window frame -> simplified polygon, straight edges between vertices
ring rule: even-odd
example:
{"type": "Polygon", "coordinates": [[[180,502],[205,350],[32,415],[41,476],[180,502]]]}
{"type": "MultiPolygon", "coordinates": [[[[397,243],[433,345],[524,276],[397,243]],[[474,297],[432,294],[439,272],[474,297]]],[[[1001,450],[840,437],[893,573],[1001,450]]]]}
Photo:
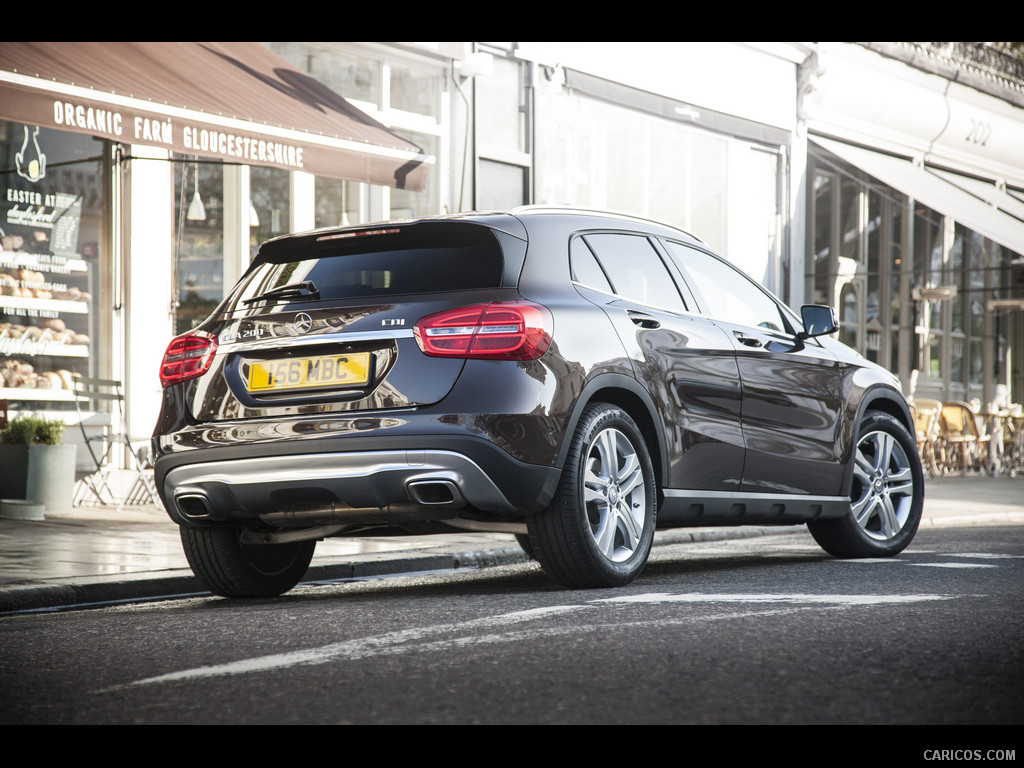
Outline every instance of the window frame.
{"type": "Polygon", "coordinates": [[[676,314],[693,314],[695,304],[693,296],[673,262],[668,258],[657,236],[642,231],[599,228],[575,232],[569,239],[569,254],[570,278],[575,285],[642,306],[661,311],[676,314]],[[603,261],[596,248],[588,241],[588,237],[608,236],[631,237],[643,239],[647,243],[655,257],[661,264],[675,289],[679,300],[678,306],[672,307],[651,303],[621,292],[616,286],[608,267],[603,261]],[[606,279],[611,293],[605,288],[580,282],[574,275],[573,264],[573,244],[576,239],[581,241],[606,279]]]}
{"type": "Polygon", "coordinates": [[[712,321],[724,322],[765,332],[780,333],[795,338],[804,325],[792,310],[767,289],[719,254],[691,243],[686,243],[669,238],[659,238],[666,253],[694,298],[696,313],[712,321]],[[709,259],[718,262],[765,297],[777,311],[783,327],[779,330],[763,326],[751,326],[726,317],[721,317],[712,312],[710,303],[700,289],[687,266],[673,251],[673,246],[688,249],[709,259]]]}

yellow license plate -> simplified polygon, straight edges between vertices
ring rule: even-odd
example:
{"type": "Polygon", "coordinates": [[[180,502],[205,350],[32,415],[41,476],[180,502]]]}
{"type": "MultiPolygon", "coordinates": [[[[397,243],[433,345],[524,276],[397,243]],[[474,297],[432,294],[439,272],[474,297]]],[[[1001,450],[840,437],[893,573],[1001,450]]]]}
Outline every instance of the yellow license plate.
{"type": "Polygon", "coordinates": [[[272,391],[309,388],[345,387],[363,384],[369,381],[370,353],[356,353],[252,362],[249,367],[248,388],[250,392],[272,391]]]}

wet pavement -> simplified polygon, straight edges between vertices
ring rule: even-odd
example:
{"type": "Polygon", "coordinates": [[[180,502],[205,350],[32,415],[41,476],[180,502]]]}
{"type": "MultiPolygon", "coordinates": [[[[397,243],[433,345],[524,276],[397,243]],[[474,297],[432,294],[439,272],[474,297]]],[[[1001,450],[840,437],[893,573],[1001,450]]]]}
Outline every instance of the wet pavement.
{"type": "MultiPolygon", "coordinates": [[[[126,507],[85,506],[38,521],[0,518],[0,611],[28,610],[86,604],[114,600],[132,600],[169,595],[201,594],[182,552],[177,527],[158,506],[126,507]]],[[[512,535],[467,533],[441,536],[329,539],[319,543],[306,581],[371,577],[389,574],[489,566],[527,560],[512,535]]],[[[927,482],[923,526],[1000,524],[1024,525],[1024,478],[969,476],[936,478],[927,482]]],[[[780,528],[750,528],[683,529],[659,532],[655,543],[755,535],[806,530],[803,526],[780,528]]]]}

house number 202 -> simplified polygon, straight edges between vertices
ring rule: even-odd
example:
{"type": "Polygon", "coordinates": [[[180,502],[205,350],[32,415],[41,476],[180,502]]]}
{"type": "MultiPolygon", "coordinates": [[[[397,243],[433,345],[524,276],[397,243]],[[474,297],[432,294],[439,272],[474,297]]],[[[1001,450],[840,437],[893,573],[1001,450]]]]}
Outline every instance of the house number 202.
{"type": "Polygon", "coordinates": [[[992,128],[990,124],[972,119],[970,122],[971,127],[968,133],[965,137],[965,141],[979,145],[985,146],[990,138],[992,133],[992,128]]]}

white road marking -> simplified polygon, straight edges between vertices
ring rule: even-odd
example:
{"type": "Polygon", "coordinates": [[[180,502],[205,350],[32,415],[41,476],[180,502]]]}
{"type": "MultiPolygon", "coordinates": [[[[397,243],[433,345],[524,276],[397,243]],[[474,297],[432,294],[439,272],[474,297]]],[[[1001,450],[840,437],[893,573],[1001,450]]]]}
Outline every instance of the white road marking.
{"type": "Polygon", "coordinates": [[[918,567],[946,568],[955,569],[974,569],[997,568],[1001,566],[984,563],[954,563],[948,562],[946,563],[912,563],[911,565],[918,567]]]}
{"type": "Polygon", "coordinates": [[[582,604],[535,609],[490,617],[460,623],[410,629],[378,636],[357,639],[306,650],[271,655],[224,664],[185,670],[136,681],[132,686],[225,675],[241,674],[304,665],[325,663],[335,659],[354,659],[383,654],[390,647],[428,640],[431,635],[448,634],[473,628],[510,626],[555,614],[559,614],[586,609],[582,604]]]}
{"type": "Polygon", "coordinates": [[[341,642],[304,650],[179,671],[143,679],[107,690],[164,683],[195,681],[213,677],[240,675],[334,662],[408,653],[439,653],[455,649],[490,644],[519,643],[545,637],[571,636],[586,632],[605,632],[637,627],[667,627],[755,617],[760,618],[796,613],[812,606],[832,610],[867,605],[901,604],[953,599],[953,595],[878,595],[746,594],[651,593],[643,595],[594,600],[586,604],[552,606],[473,620],[412,629],[341,642]],[[779,607],[629,622],[580,622],[561,627],[510,629],[549,616],[594,609],[602,604],[667,603],[736,603],[773,604],[779,607]],[[452,636],[462,632],[489,628],[511,630],[479,635],[452,636]]]}
{"type": "Polygon", "coordinates": [[[868,595],[787,594],[711,594],[689,593],[676,595],[665,593],[650,593],[648,594],[608,598],[597,602],[622,603],[660,603],[675,602],[698,603],[733,603],[737,602],[752,603],[828,604],[848,606],[853,605],[876,605],[920,602],[953,599],[953,595],[868,595]]]}

